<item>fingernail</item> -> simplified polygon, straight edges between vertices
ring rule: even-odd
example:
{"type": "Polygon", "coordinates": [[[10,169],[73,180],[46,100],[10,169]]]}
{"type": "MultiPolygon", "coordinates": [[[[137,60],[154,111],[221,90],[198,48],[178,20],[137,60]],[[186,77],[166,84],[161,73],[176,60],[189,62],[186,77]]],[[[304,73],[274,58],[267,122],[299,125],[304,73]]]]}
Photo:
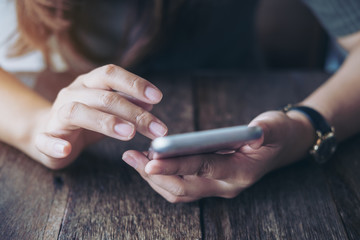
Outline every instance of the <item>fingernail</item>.
{"type": "Polygon", "coordinates": [[[154,102],[159,102],[161,100],[162,96],[161,92],[158,90],[152,87],[146,87],[145,92],[145,96],[150,100],[154,102]]]}
{"type": "Polygon", "coordinates": [[[118,123],[120,124],[116,124],[114,128],[115,131],[118,135],[129,138],[133,133],[134,129],[131,125],[124,123],[118,123]]]}
{"type": "Polygon", "coordinates": [[[65,146],[66,148],[65,144],[64,144],[60,142],[56,142],[54,145],[54,149],[56,153],[60,154],[64,154],[65,146]]]}
{"type": "Polygon", "coordinates": [[[151,122],[149,126],[149,128],[152,134],[154,134],[154,135],[159,137],[164,136],[167,132],[167,128],[162,125],[162,124],[155,122],[151,122]]]}
{"type": "Polygon", "coordinates": [[[123,159],[127,164],[136,169],[137,167],[137,161],[131,156],[127,154],[124,154],[123,157],[123,159]]]}

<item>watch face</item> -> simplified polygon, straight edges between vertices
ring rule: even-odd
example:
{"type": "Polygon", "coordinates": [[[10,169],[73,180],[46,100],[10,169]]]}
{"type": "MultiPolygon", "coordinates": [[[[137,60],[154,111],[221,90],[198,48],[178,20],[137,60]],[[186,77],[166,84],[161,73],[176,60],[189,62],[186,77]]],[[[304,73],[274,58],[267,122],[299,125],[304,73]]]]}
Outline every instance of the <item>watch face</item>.
{"type": "Polygon", "coordinates": [[[336,149],[336,140],[334,136],[332,135],[333,136],[329,136],[323,139],[319,145],[317,145],[317,149],[315,149],[313,154],[315,158],[315,160],[319,163],[324,163],[332,156],[336,149]]]}

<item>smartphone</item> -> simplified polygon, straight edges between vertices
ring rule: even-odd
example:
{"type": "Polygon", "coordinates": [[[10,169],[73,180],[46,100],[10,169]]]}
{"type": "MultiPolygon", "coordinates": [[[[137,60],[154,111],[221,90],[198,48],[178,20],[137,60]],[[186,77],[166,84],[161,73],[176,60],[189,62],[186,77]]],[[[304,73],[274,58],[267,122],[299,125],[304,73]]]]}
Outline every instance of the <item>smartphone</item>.
{"type": "Polygon", "coordinates": [[[189,155],[222,151],[228,151],[235,150],[248,143],[261,137],[262,135],[262,129],[259,127],[250,127],[244,125],[240,126],[236,126],[195,132],[171,135],[154,139],[151,143],[148,155],[149,159],[159,159],[182,156],[189,155]]]}

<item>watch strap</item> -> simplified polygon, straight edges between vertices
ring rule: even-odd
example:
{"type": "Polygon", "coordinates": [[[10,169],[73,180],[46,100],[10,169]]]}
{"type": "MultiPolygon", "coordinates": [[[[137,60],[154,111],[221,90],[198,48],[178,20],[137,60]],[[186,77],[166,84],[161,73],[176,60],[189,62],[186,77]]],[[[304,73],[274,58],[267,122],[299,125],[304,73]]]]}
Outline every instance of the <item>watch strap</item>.
{"type": "Polygon", "coordinates": [[[284,108],[284,112],[289,112],[287,111],[293,110],[301,112],[308,118],[315,130],[315,131],[319,131],[324,134],[325,133],[331,132],[332,130],[331,126],[330,126],[322,115],[318,112],[312,108],[305,106],[294,106],[290,105],[284,108]]]}
{"type": "Polygon", "coordinates": [[[292,110],[301,112],[304,116],[308,118],[312,125],[316,133],[316,137],[317,137],[316,141],[314,145],[310,150],[310,154],[313,158],[318,164],[322,164],[328,161],[335,151],[336,149],[336,140],[334,131],[334,128],[329,125],[325,119],[320,113],[313,109],[309,107],[305,106],[295,106],[289,105],[282,109],[284,113],[292,110]]]}

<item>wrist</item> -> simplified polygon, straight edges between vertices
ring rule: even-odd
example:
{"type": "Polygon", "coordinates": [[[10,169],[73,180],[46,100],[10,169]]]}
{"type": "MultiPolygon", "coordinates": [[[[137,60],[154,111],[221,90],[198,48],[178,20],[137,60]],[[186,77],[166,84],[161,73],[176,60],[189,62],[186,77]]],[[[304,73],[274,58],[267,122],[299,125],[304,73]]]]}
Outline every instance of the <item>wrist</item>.
{"type": "Polygon", "coordinates": [[[290,112],[288,111],[298,112],[305,116],[311,124],[315,132],[315,141],[309,152],[312,157],[317,164],[322,164],[328,161],[336,150],[336,146],[335,129],[329,125],[326,119],[319,112],[312,108],[307,106],[296,106],[288,105],[282,110],[286,113],[290,112]]]}
{"type": "Polygon", "coordinates": [[[289,111],[285,113],[291,122],[292,127],[289,144],[292,144],[288,149],[289,152],[287,154],[292,157],[286,157],[287,161],[284,165],[292,163],[300,160],[306,156],[311,148],[315,142],[316,138],[315,137],[315,132],[314,128],[309,120],[303,113],[296,111],[289,111]]]}

